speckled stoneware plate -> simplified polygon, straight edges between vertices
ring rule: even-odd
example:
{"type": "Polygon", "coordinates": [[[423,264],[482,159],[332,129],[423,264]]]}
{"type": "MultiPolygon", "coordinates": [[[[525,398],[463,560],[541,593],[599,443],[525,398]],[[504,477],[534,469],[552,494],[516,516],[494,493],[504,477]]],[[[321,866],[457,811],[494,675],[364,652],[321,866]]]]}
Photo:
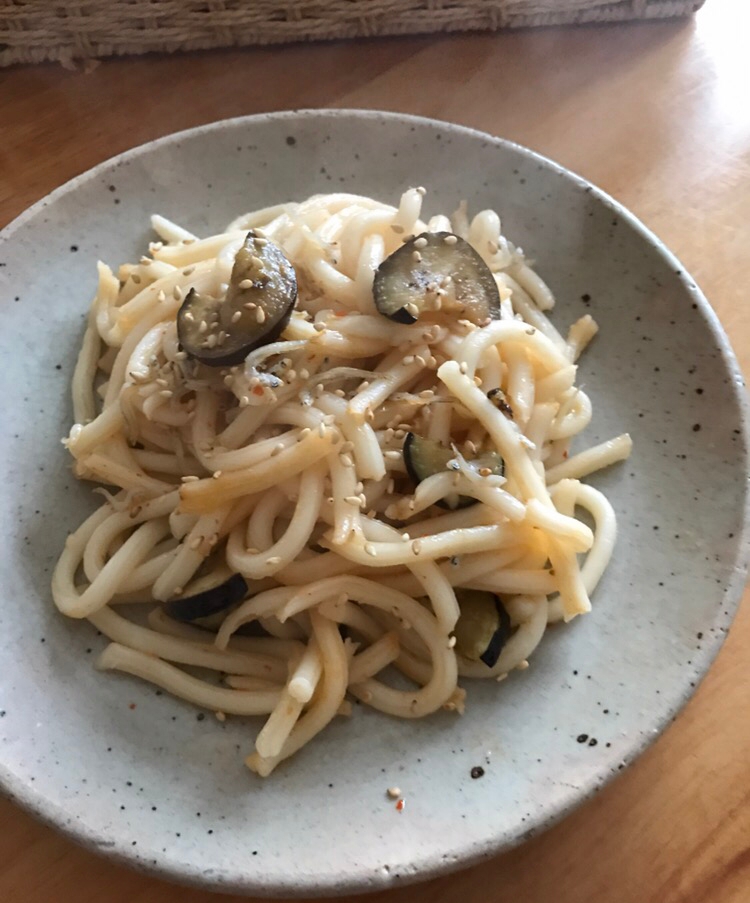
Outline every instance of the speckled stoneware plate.
{"type": "Polygon", "coordinates": [[[474,131],[428,120],[372,112],[314,111],[237,119],[170,136],[109,161],[60,188],[5,229],[0,250],[0,283],[5,325],[0,335],[3,426],[0,441],[4,479],[0,676],[0,778],[11,798],[87,846],[175,880],[257,894],[314,894],[369,890],[439,874],[507,849],[563,816],[635,758],[673,718],[713,659],[731,622],[746,576],[747,417],[740,373],[714,313],[681,265],[633,216],[581,179],[527,150],[474,131]],[[148,215],[158,210],[203,235],[216,231],[243,210],[340,188],[394,201],[406,185],[426,185],[430,210],[452,210],[460,199],[501,211],[505,233],[525,249],[558,296],[555,321],[566,325],[588,310],[602,329],[582,362],[580,379],[593,399],[594,420],[585,436],[592,443],[629,429],[636,444],[632,459],[595,478],[619,511],[620,537],[612,564],[595,595],[593,614],[547,634],[529,669],[500,684],[471,684],[464,718],[445,713],[411,724],[358,709],[351,720],[341,719],[265,782],[247,771],[242,760],[259,725],[233,718],[224,725],[132,678],[96,673],[92,664],[103,642],[88,625],[58,616],[50,600],[49,575],[66,535],[94,505],[90,487],[75,482],[60,440],[72,421],[68,387],[99,258],[114,264],[138,257],[149,238],[148,215]],[[398,784],[407,807],[399,814],[385,790],[398,784]],[[474,765],[485,768],[481,780],[469,777],[474,765]]]}

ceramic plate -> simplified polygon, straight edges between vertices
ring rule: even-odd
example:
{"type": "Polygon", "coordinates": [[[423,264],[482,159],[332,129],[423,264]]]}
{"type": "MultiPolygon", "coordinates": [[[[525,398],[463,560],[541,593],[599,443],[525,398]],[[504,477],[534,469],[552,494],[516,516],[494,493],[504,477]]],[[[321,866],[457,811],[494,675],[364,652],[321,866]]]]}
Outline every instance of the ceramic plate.
{"type": "Polygon", "coordinates": [[[633,760],[674,717],[714,658],[733,617],[745,580],[746,534],[747,417],[740,373],[714,313],[677,260],[632,215],[583,180],[528,150],[465,128],[427,120],[373,112],[309,111],[237,119],[183,132],[123,154],[54,191],[6,229],[0,249],[0,277],[5,325],[0,335],[3,418],[0,449],[4,482],[0,673],[0,778],[10,797],[75,839],[125,862],[179,881],[256,894],[311,894],[369,890],[439,874],[507,849],[556,821],[633,760]],[[93,662],[104,643],[90,626],[60,617],[50,601],[49,575],[66,536],[95,504],[90,487],[75,482],[60,439],[72,423],[68,388],[100,257],[113,265],[139,257],[149,238],[148,215],[158,210],[199,234],[215,233],[240,212],[321,191],[350,190],[393,202],[410,184],[428,187],[428,211],[452,210],[463,197],[474,211],[488,205],[502,212],[505,234],[525,249],[558,297],[555,321],[565,326],[589,311],[602,329],[582,362],[579,379],[593,400],[594,418],[584,437],[589,444],[628,430],[636,443],[632,458],[595,478],[619,512],[620,535],[613,561],[595,595],[593,614],[547,633],[528,670],[500,684],[469,684],[468,708],[462,719],[445,712],[413,724],[361,710],[335,724],[265,782],[248,772],[242,761],[259,725],[234,718],[224,724],[131,678],[95,672],[93,662]],[[407,805],[399,814],[385,791],[399,785],[407,805]]]}

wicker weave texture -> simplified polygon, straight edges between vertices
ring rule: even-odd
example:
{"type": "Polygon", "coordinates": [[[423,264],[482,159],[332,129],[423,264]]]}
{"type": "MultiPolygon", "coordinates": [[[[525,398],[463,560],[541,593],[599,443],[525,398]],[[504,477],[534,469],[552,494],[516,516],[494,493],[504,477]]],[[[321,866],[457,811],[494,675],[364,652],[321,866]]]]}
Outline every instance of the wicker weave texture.
{"type": "Polygon", "coordinates": [[[686,15],[698,9],[705,0],[493,0],[317,0],[133,0],[68,0],[56,3],[49,0],[0,0],[0,66],[56,60],[65,63],[114,55],[313,40],[556,25],[561,24],[607,22],[686,15]]]}

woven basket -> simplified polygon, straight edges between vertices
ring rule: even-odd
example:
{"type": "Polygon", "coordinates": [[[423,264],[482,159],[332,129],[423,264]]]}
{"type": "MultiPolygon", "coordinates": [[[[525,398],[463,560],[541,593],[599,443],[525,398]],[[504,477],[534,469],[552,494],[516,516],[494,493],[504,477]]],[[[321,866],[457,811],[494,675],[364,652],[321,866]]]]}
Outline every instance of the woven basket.
{"type": "Polygon", "coordinates": [[[688,14],[698,9],[705,0],[493,0],[296,0],[111,0],[68,0],[64,4],[43,0],[0,0],[0,66],[56,60],[65,63],[113,55],[312,40],[539,26],[661,18],[688,14]]]}

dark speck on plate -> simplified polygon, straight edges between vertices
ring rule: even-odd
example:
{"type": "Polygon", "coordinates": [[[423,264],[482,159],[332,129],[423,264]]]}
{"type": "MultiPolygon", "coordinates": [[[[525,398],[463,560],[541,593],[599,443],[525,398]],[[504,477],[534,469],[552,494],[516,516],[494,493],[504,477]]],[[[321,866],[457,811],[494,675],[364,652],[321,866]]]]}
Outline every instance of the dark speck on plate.
{"type": "Polygon", "coordinates": [[[483,766],[475,766],[471,768],[470,775],[472,779],[478,779],[484,776],[485,772],[483,766]]]}

